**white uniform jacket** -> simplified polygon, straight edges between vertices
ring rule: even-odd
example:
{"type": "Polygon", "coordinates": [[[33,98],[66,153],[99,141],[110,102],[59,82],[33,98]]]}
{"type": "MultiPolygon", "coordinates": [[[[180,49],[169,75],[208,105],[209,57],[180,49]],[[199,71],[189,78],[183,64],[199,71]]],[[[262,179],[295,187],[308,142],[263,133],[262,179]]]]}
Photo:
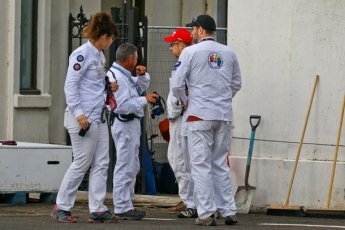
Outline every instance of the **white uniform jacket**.
{"type": "Polygon", "coordinates": [[[103,52],[98,50],[89,41],[76,49],[70,56],[68,69],[64,89],[66,97],[67,108],[65,109],[68,111],[76,118],[81,115],[89,116],[89,120],[100,120],[100,115],[105,103],[104,97],[105,81],[105,73],[103,67],[105,59],[103,52]]]}
{"type": "MultiPolygon", "coordinates": [[[[110,69],[114,72],[117,79],[117,83],[119,84],[119,89],[114,93],[117,104],[117,108],[115,109],[115,113],[120,114],[127,115],[133,113],[139,117],[144,117],[144,107],[147,103],[146,97],[140,96],[149,86],[150,80],[150,75],[146,72],[144,76],[139,76],[135,77],[131,76],[131,72],[118,65],[115,61],[110,69]]],[[[116,80],[113,78],[111,72],[106,75],[109,76],[112,83],[116,80]]]]}
{"type": "Polygon", "coordinates": [[[237,58],[232,48],[216,42],[211,38],[207,38],[195,45],[187,47],[183,50],[175,67],[176,71],[171,81],[171,88],[175,97],[179,98],[184,104],[188,104],[187,112],[189,116],[193,115],[205,120],[215,120],[232,121],[232,99],[242,86],[241,74],[237,58]],[[188,102],[185,93],[185,83],[187,79],[188,85],[188,102]]]}
{"type": "Polygon", "coordinates": [[[174,120],[182,114],[183,105],[180,102],[179,105],[176,104],[178,100],[176,99],[178,98],[174,97],[172,92],[170,89],[168,96],[167,103],[168,119],[170,120],[174,120]]]}

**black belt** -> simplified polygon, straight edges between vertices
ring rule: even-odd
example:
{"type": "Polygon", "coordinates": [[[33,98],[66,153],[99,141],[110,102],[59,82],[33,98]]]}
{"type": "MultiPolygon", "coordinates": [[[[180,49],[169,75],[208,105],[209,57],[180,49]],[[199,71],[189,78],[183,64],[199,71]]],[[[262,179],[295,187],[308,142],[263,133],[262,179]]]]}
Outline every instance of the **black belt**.
{"type": "Polygon", "coordinates": [[[140,120],[142,118],[138,116],[133,113],[130,114],[115,114],[116,118],[120,121],[122,122],[126,122],[134,120],[135,118],[140,120]]]}
{"type": "Polygon", "coordinates": [[[127,115],[125,114],[118,114],[113,111],[109,111],[106,106],[105,108],[104,106],[101,116],[101,122],[103,123],[106,121],[107,121],[108,125],[111,126],[113,125],[114,120],[115,116],[119,121],[123,122],[127,122],[135,119],[135,118],[140,120],[142,118],[132,113],[127,115]],[[105,115],[106,120],[102,119],[105,115]]]}

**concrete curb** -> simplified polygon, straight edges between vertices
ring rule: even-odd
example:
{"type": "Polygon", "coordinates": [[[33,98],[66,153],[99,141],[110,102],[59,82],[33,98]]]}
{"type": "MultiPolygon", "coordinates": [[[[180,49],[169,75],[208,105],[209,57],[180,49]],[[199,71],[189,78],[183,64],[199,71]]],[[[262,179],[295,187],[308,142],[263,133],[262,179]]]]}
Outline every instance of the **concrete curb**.
{"type": "MultiPolygon", "coordinates": [[[[134,200],[133,201],[133,205],[136,206],[144,206],[165,207],[170,207],[175,205],[181,201],[180,197],[179,196],[174,194],[174,195],[165,194],[153,196],[151,195],[147,195],[135,194],[134,200]]],[[[86,191],[78,191],[76,199],[76,203],[87,203],[88,201],[88,192],[86,191]]],[[[112,193],[107,193],[106,195],[105,204],[112,204],[113,200],[112,193]]]]}

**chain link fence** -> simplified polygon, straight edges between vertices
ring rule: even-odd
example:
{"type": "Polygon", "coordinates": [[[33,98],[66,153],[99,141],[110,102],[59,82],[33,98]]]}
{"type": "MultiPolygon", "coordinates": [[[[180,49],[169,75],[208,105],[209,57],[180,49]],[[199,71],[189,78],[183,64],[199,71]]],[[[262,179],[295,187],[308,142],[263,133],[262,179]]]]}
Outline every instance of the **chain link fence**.
{"type": "MultiPolygon", "coordinates": [[[[166,101],[169,91],[169,80],[173,67],[177,60],[177,59],[171,52],[169,43],[164,41],[164,37],[171,35],[174,30],[186,27],[170,27],[148,26],[148,33],[147,69],[151,76],[150,85],[146,93],[157,92],[166,101]]],[[[167,150],[168,144],[161,136],[158,126],[160,121],[164,120],[167,116],[166,112],[159,116],[152,119],[150,115],[152,108],[150,104],[147,108],[147,130],[148,145],[153,157],[157,162],[162,163],[168,162],[167,157],[167,150]]],[[[215,34],[215,40],[222,44],[227,44],[227,28],[218,28],[215,34]]]]}

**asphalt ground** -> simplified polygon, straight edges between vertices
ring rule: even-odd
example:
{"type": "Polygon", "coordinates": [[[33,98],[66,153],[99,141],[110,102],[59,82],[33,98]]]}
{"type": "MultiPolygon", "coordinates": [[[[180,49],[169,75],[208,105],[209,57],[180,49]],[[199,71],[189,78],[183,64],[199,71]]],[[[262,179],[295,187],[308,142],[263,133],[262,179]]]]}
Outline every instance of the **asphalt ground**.
{"type": "MultiPolygon", "coordinates": [[[[152,200],[140,203],[146,203],[143,205],[138,203],[134,203],[138,209],[147,211],[147,216],[141,220],[137,221],[122,220],[118,223],[110,224],[92,224],[87,222],[89,216],[89,212],[87,203],[84,199],[77,201],[71,213],[77,218],[77,223],[65,224],[67,223],[61,223],[49,216],[54,204],[39,203],[39,201],[34,199],[29,199],[26,204],[20,206],[14,205],[0,204],[0,230],[31,229],[29,230],[56,229],[60,230],[69,229],[80,229],[84,230],[93,229],[125,229],[123,230],[132,229],[138,230],[175,229],[181,230],[196,229],[207,229],[211,228],[216,229],[263,229],[271,230],[276,229],[281,230],[290,229],[321,229],[345,229],[344,215],[329,215],[321,214],[310,217],[272,216],[268,215],[264,212],[260,212],[245,214],[237,214],[240,223],[233,225],[225,225],[224,219],[217,219],[217,226],[207,227],[209,226],[197,226],[194,224],[195,218],[190,219],[188,218],[183,219],[177,217],[175,213],[168,212],[165,207],[157,207],[152,200]]],[[[107,199],[105,203],[111,212],[113,208],[111,200],[107,199]]]]}

